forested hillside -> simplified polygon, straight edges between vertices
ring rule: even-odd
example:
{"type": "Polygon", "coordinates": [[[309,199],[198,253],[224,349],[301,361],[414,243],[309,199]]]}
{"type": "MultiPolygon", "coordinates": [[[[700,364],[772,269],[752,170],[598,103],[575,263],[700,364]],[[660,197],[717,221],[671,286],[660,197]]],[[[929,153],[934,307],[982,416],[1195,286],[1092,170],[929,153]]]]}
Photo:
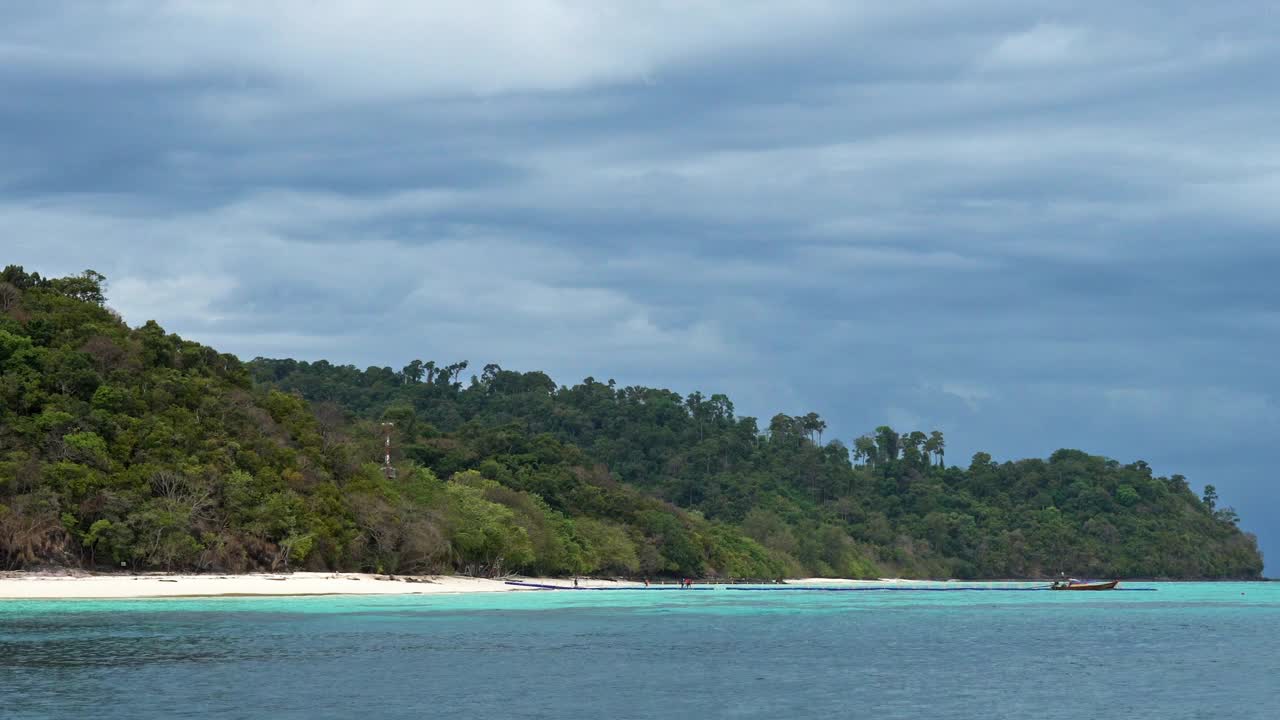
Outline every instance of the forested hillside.
{"type": "Polygon", "coordinates": [[[1234,510],[1217,507],[1212,487],[1204,499],[1195,497],[1183,476],[1157,477],[1143,461],[1126,464],[1074,450],[1059,450],[1049,458],[1000,463],[978,452],[964,468],[945,465],[945,436],[935,431],[898,432],[886,426],[846,443],[825,437],[826,423],[817,415],[776,415],[762,428],[755,418],[738,416],[729,397],[602,383],[590,378],[577,385],[560,387],[542,372],[515,373],[491,364],[463,383],[468,363],[412,362],[400,371],[259,358],[248,365],[258,385],[295,392],[315,402],[346,408],[362,417],[396,422],[408,460],[446,474],[473,468],[501,482],[510,483],[511,456],[502,447],[544,437],[576,447],[618,479],[717,522],[732,525],[788,563],[790,573],[857,575],[869,564],[879,573],[924,577],[1037,577],[1062,572],[1109,577],[1255,577],[1263,566],[1253,537],[1238,530],[1234,510]]]}
{"type": "Polygon", "coordinates": [[[379,472],[376,427],[349,420],[342,410],[254,384],[240,360],[168,333],[152,321],[133,331],[103,305],[102,278],[94,273],[49,281],[11,266],[0,277],[0,568],[30,567],[42,564],[233,571],[297,568],[399,572],[459,571],[490,575],[513,570],[546,573],[782,575],[799,569],[726,525],[712,523],[618,482],[576,448],[548,436],[516,438],[472,429],[436,443],[486,455],[482,475],[461,462],[433,467],[402,462],[394,479],[379,472]]]}
{"type": "Polygon", "coordinates": [[[1218,508],[1212,491],[1198,499],[1181,476],[1155,477],[1144,462],[1126,464],[1065,449],[1048,458],[999,463],[979,452],[965,468],[945,465],[945,439],[939,432],[897,432],[885,426],[850,443],[824,437],[825,423],[816,415],[775,415],[766,426],[736,414],[730,399],[593,381],[562,387],[542,372],[514,373],[490,364],[469,375],[467,363],[414,362],[400,370],[260,359],[247,363],[166,332],[153,321],[132,330],[105,306],[104,278],[93,272],[51,280],[10,265],[0,276],[0,566],[14,568],[44,564],[231,571],[297,568],[367,571],[721,576],[725,577],[834,576],[1033,577],[1060,572],[1101,576],[1256,577],[1262,564],[1253,538],[1236,528],[1234,511],[1218,508]],[[392,423],[395,474],[379,468],[383,423],[392,423]]]}

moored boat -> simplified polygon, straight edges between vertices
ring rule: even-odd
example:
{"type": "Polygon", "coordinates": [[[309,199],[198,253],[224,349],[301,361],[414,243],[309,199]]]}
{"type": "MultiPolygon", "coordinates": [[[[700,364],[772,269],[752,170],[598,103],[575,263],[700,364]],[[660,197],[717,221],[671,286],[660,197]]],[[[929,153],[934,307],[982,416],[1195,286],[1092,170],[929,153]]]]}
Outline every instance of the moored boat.
{"type": "Polygon", "coordinates": [[[1070,590],[1091,591],[1110,590],[1115,588],[1118,584],[1119,580],[1091,582],[1073,579],[1055,581],[1050,588],[1052,590],[1070,590]]]}

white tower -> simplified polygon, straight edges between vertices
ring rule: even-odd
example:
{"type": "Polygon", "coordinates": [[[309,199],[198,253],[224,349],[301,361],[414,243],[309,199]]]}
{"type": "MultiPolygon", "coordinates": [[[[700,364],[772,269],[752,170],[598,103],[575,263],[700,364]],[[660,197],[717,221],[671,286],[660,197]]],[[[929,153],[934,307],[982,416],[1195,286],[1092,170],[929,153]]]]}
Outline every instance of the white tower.
{"type": "Polygon", "coordinates": [[[382,471],[385,477],[393,480],[396,476],[396,470],[392,464],[391,455],[391,433],[394,423],[390,422],[384,422],[380,424],[384,431],[385,439],[384,448],[385,452],[384,457],[384,463],[382,467],[382,471]]]}

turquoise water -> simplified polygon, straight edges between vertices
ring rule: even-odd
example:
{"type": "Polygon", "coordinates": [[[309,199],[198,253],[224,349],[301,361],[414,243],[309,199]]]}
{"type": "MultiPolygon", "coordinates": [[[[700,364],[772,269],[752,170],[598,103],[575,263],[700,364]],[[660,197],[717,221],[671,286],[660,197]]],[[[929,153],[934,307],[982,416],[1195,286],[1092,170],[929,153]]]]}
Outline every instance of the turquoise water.
{"type": "Polygon", "coordinates": [[[0,601],[0,717],[10,720],[33,718],[510,718],[514,717],[671,718],[1070,718],[1099,714],[1114,718],[1280,718],[1280,584],[1155,584],[1157,592],[737,592],[533,592],[478,595],[93,601],[0,601]]]}

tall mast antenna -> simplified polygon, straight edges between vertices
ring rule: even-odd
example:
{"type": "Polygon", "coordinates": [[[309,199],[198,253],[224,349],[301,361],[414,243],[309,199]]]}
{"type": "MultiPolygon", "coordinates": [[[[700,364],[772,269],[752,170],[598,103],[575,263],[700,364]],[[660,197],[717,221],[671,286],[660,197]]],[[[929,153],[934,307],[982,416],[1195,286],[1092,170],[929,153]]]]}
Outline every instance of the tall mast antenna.
{"type": "Polygon", "coordinates": [[[380,424],[383,429],[385,437],[384,448],[384,463],[382,467],[382,471],[385,477],[393,480],[396,476],[396,470],[392,464],[391,455],[391,433],[395,423],[389,422],[384,422],[380,424]]]}

